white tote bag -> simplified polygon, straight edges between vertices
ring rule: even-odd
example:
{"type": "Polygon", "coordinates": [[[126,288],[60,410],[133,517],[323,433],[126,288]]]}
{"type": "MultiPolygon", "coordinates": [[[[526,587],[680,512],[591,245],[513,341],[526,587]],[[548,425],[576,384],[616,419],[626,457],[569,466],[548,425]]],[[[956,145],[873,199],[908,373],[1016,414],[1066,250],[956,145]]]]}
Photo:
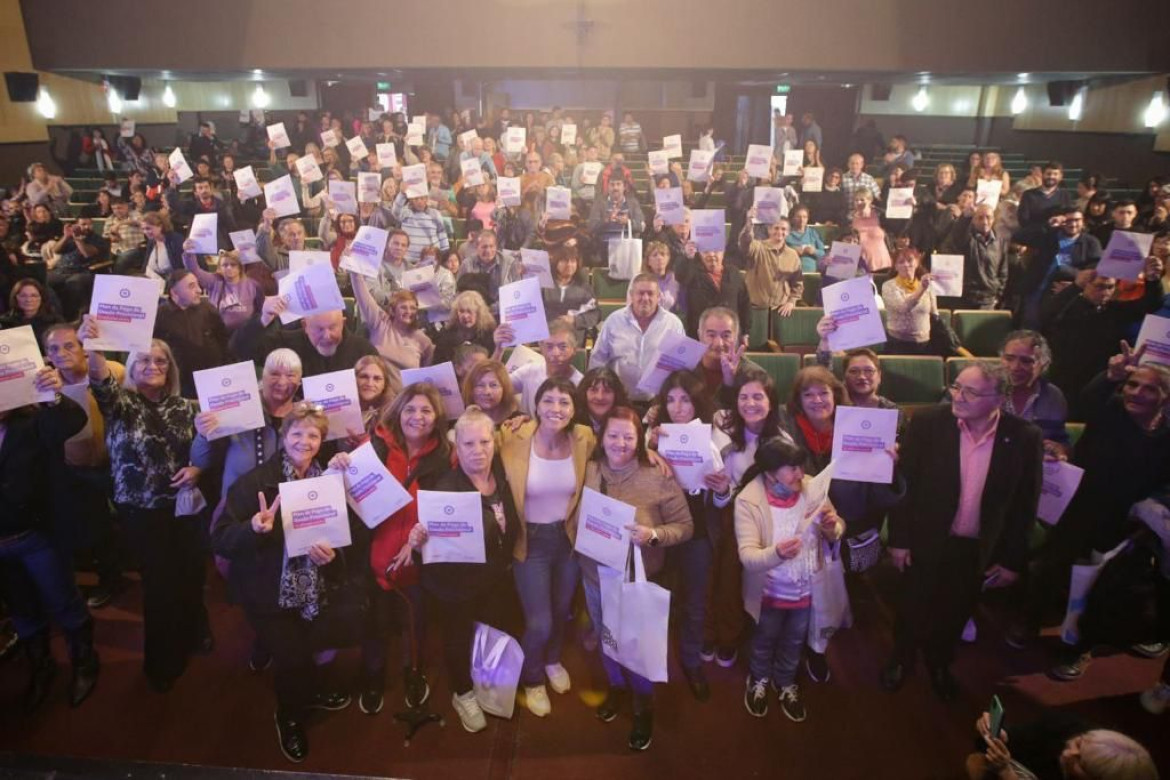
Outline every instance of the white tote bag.
{"type": "Polygon", "coordinates": [[[634,579],[627,582],[627,572],[598,566],[602,604],[602,618],[603,622],[601,642],[605,655],[630,670],[654,682],[668,682],[667,656],[670,592],[658,585],[647,581],[640,547],[633,546],[634,579]]]}
{"type": "Polygon", "coordinates": [[[1061,627],[1061,639],[1065,644],[1076,645],[1079,641],[1079,619],[1086,607],[1087,598],[1104,566],[1128,545],[1128,540],[1103,555],[1097,563],[1072,565],[1071,571],[1068,602],[1065,617],[1061,627]]]}
{"type": "Polygon", "coordinates": [[[482,623],[476,623],[471,658],[471,674],[475,698],[484,712],[503,718],[512,718],[516,696],[524,658],[524,653],[517,640],[508,634],[495,628],[482,623]]]}
{"type": "Polygon", "coordinates": [[[618,238],[611,238],[608,242],[608,274],[611,279],[620,280],[629,280],[641,272],[642,264],[642,239],[633,237],[631,223],[627,222],[625,234],[618,238]]]}
{"type": "Polygon", "coordinates": [[[813,573],[811,583],[811,607],[808,636],[808,646],[816,652],[824,653],[831,637],[839,630],[851,627],[853,621],[848,593],[846,588],[843,563],[840,554],[840,541],[831,545],[823,542],[824,558],[821,568],[813,573]]]}

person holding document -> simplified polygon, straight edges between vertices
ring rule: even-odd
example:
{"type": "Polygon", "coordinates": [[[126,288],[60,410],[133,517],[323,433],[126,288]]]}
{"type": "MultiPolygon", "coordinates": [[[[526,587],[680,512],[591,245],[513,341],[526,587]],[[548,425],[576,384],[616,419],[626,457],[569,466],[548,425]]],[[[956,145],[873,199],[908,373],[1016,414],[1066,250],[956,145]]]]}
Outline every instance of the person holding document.
{"type": "MultiPolygon", "coordinates": [[[[685,493],[694,528],[692,538],[668,550],[667,561],[682,583],[684,623],[680,639],[680,660],[692,694],[701,702],[709,699],[710,689],[702,668],[701,652],[707,619],[708,585],[714,547],[723,530],[721,526],[722,510],[731,502],[732,486],[715,443],[711,441],[708,454],[710,470],[703,478],[703,486],[685,493]]],[[[647,418],[664,423],[710,427],[714,411],[704,381],[693,372],[680,370],[668,375],[647,418]]],[[[659,425],[654,425],[647,433],[647,443],[650,450],[660,451],[673,443],[659,425]]]]}
{"type": "Polygon", "coordinates": [[[535,419],[514,429],[501,428],[500,453],[517,512],[523,522],[515,548],[514,578],[525,617],[525,631],[521,641],[525,657],[520,682],[524,686],[526,707],[536,716],[545,717],[552,711],[545,682],[561,695],[571,688],[571,679],[561,663],[564,630],[578,580],[578,561],[573,549],[576,532],[570,521],[580,500],[587,460],[596,443],[591,429],[574,423],[576,389],[568,379],[547,379],[537,390],[535,398],[535,419]]]}
{"type": "Polygon", "coordinates": [[[357,444],[363,443],[372,433],[384,411],[402,390],[400,373],[379,355],[365,355],[358,360],[354,367],[365,434],[357,444]]]}
{"type": "Polygon", "coordinates": [[[385,309],[379,306],[370,292],[366,277],[351,271],[350,278],[361,319],[366,326],[370,341],[381,355],[398,369],[417,368],[431,364],[434,348],[433,342],[418,326],[418,299],[414,292],[407,290],[398,290],[390,295],[385,309]]]}
{"type": "Polygon", "coordinates": [[[184,265],[196,278],[207,297],[209,303],[217,310],[229,333],[240,327],[262,308],[264,296],[261,285],[251,277],[245,275],[238,251],[220,251],[217,273],[206,272],[200,267],[196,256],[193,252],[193,241],[184,242],[182,260],[184,265]]]}
{"type": "Polygon", "coordinates": [[[579,384],[575,395],[576,423],[590,428],[596,436],[600,431],[602,422],[613,408],[631,406],[625,387],[615,372],[605,367],[591,368],[584,376],[579,384]]]}
{"type": "Polygon", "coordinates": [[[786,717],[795,722],[803,722],[808,715],[795,678],[809,631],[813,573],[823,565],[822,541],[835,542],[843,534],[844,524],[829,502],[820,507],[808,506],[805,490],[808,485],[803,468],[809,454],[786,438],[772,438],[761,442],[755,453],[753,466],[744,474],[735,503],[735,533],[744,570],[743,607],[755,620],[744,701],[749,714],[760,719],[768,714],[768,683],[778,694],[779,704],[786,717]]]}
{"type": "Polygon", "coordinates": [[[486,359],[477,363],[469,370],[461,383],[461,392],[465,408],[474,405],[498,426],[507,420],[520,415],[515,393],[506,366],[498,361],[486,359]]]}
{"type": "MultiPolygon", "coordinates": [[[[152,690],[167,692],[184,670],[191,651],[210,652],[214,645],[203,600],[204,566],[200,515],[175,516],[176,491],[195,488],[201,469],[188,463],[198,404],[179,395],[179,367],[167,343],[154,338],[149,352],[129,354],[124,383],[118,385],[102,352],[93,349],[87,352],[90,386],[105,422],[116,506],[124,531],[141,565],[143,596],[144,670],[152,690]]],[[[98,321],[86,314],[78,331],[83,341],[100,336],[98,321]]]]}
{"type": "Polygon", "coordinates": [[[738,246],[746,262],[747,274],[745,280],[752,306],[759,308],[775,309],[782,318],[790,316],[803,295],[803,269],[800,257],[794,249],[787,244],[789,222],[786,216],[767,226],[767,238],[763,240],[755,239],[753,232],[757,210],[754,204],[748,211],[746,220],[738,238],[738,246]]]}
{"type": "MultiPolygon", "coordinates": [[[[481,496],[485,554],[485,563],[435,563],[421,565],[422,588],[439,604],[435,614],[442,627],[444,656],[452,693],[452,704],[467,732],[477,732],[487,727],[484,714],[476,700],[470,675],[472,642],[477,620],[497,628],[506,625],[505,608],[511,600],[511,579],[509,575],[521,524],[512,493],[508,487],[502,462],[495,452],[494,425],[490,417],[472,404],[454,424],[455,444],[458,467],[443,474],[433,485],[434,491],[478,492],[481,496]]],[[[416,551],[427,543],[427,528],[420,522],[411,529],[409,543],[416,551]]]]}
{"type": "MultiPolygon", "coordinates": [[[[661,570],[665,561],[665,549],[688,541],[693,535],[693,522],[685,496],[676,482],[651,463],[647,452],[643,427],[637,413],[627,407],[618,407],[610,413],[603,424],[599,447],[594,451],[585,473],[584,486],[636,508],[635,523],[630,529],[632,542],[643,550],[647,577],[652,577],[661,570]]],[[[597,717],[608,724],[624,709],[632,691],[634,723],[628,742],[630,748],[637,751],[646,750],[651,743],[653,727],[653,685],[649,680],[625,668],[602,652],[602,661],[610,686],[605,701],[597,708],[597,717]]],[[[597,562],[581,556],[580,563],[587,607],[594,626],[603,627],[600,581],[597,562]]],[[[578,519],[574,512],[568,531],[575,538],[578,519]]]]}
{"type": "MultiPolygon", "coordinates": [[[[385,685],[388,635],[392,628],[398,629],[401,640],[400,652],[406,702],[409,707],[419,706],[429,698],[429,685],[421,670],[420,650],[423,646],[424,615],[418,567],[414,566],[408,539],[410,531],[418,522],[417,503],[413,500],[375,528],[371,544],[370,562],[378,587],[374,589],[367,635],[362,647],[363,679],[359,705],[363,713],[374,715],[382,710],[385,685]]],[[[430,489],[439,476],[450,469],[452,460],[442,397],[432,384],[417,383],[407,386],[383,414],[370,439],[374,449],[394,478],[415,498],[419,489],[430,489]]]]}
{"type": "Polygon", "coordinates": [[[597,327],[601,320],[601,314],[594,291],[582,269],[576,240],[572,239],[564,244],[549,250],[552,275],[555,287],[542,289],[543,302],[550,327],[555,320],[563,320],[573,326],[576,333],[576,344],[585,344],[588,331],[597,327]]]}
{"type": "Polygon", "coordinates": [[[465,344],[478,344],[490,353],[496,348],[493,336],[497,323],[482,295],[474,290],[466,290],[456,295],[451,304],[451,314],[445,326],[439,333],[434,342],[433,365],[438,365],[452,360],[456,349],[465,344]]]}
{"type": "Polygon", "coordinates": [[[898,251],[895,256],[894,265],[897,275],[883,284],[881,292],[887,313],[886,327],[888,336],[884,353],[894,355],[932,355],[931,330],[931,318],[939,313],[935,293],[930,288],[930,275],[921,266],[921,255],[915,250],[907,248],[898,251]]]}
{"type": "Polygon", "coordinates": [[[303,401],[291,407],[281,423],[279,452],[239,478],[229,489],[222,518],[212,530],[213,551],[231,561],[230,582],[263,646],[272,654],[276,706],[275,717],[279,748],[288,760],[298,763],[308,756],[309,745],[304,723],[311,710],[342,710],[352,701],[348,692],[326,690],[314,659],[314,653],[336,646],[329,628],[357,634],[359,626],[337,627],[332,611],[343,607],[340,591],[348,581],[363,589],[369,576],[364,559],[365,525],[346,513],[354,546],[337,551],[322,541],[312,545],[307,555],[291,557],[287,554],[279,493],[279,484],[322,476],[322,470],[316,459],[328,430],[328,420],[319,406],[303,401]]]}

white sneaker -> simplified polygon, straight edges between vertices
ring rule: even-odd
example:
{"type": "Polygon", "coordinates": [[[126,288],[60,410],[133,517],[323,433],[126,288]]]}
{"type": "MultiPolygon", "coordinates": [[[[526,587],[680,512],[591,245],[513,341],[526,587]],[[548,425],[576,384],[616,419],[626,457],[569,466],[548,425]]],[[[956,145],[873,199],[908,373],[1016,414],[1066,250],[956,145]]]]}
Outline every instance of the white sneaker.
{"type": "Polygon", "coordinates": [[[964,643],[971,644],[977,642],[977,627],[974,618],[969,618],[964,627],[962,633],[961,638],[964,643]]]}
{"type": "Polygon", "coordinates": [[[1163,714],[1170,706],[1170,684],[1159,682],[1152,688],[1142,693],[1140,697],[1140,701],[1144,709],[1152,714],[1157,715],[1163,714]]]}
{"type": "Polygon", "coordinates": [[[486,728],[486,718],[475,696],[474,690],[463,695],[453,694],[452,699],[452,704],[465,730],[472,733],[480,731],[486,728]]]}
{"type": "Polygon", "coordinates": [[[563,694],[569,691],[571,687],[571,681],[569,675],[561,663],[557,663],[550,665],[545,665],[545,671],[548,679],[549,685],[556,694],[563,694]]]}
{"type": "Polygon", "coordinates": [[[525,687],[525,694],[526,706],[532,714],[538,717],[546,717],[551,711],[551,704],[544,685],[525,687]]]}

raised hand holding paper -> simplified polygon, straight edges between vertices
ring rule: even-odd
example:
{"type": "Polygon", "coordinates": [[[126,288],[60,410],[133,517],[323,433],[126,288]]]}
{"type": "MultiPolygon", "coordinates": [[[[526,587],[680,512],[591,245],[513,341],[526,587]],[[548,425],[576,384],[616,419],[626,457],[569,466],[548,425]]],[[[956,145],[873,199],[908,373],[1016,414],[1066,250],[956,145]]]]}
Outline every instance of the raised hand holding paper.
{"type": "Polygon", "coordinates": [[[356,186],[355,182],[331,180],[328,183],[329,196],[339,213],[357,215],[356,186]]]}
{"type": "Polygon", "coordinates": [[[264,412],[260,397],[255,365],[250,361],[192,372],[201,411],[216,413],[217,428],[206,438],[211,441],[247,431],[263,428],[265,424],[264,412]]]}
{"type": "Polygon", "coordinates": [[[474,129],[461,133],[458,137],[461,149],[465,151],[470,151],[472,147],[474,140],[479,137],[478,132],[474,129]]]}
{"type": "Polygon", "coordinates": [[[135,133],[136,124],[134,120],[130,119],[122,119],[120,125],[120,137],[125,138],[131,138],[135,133]]]}
{"type": "Polygon", "coordinates": [[[289,270],[293,272],[299,271],[311,265],[326,264],[331,264],[331,256],[329,252],[320,250],[293,250],[289,252],[289,270]]]}
{"type": "Polygon", "coordinates": [[[894,451],[899,413],[897,409],[883,409],[846,406],[836,406],[831,460],[836,464],[835,478],[860,482],[887,484],[892,482],[894,461],[887,450],[894,451]]]}
{"type": "Polygon", "coordinates": [[[599,176],[602,170],[602,163],[598,162],[584,162],[582,165],[582,172],[581,179],[583,184],[588,185],[596,185],[599,176]]]}
{"type": "Polygon", "coordinates": [[[306,555],[314,544],[323,543],[334,549],[344,548],[352,543],[349,525],[343,477],[336,473],[279,484],[280,508],[287,556],[291,558],[306,555]]]}
{"type": "Polygon", "coordinates": [[[930,286],[937,296],[962,298],[964,277],[964,255],[955,255],[933,254],[931,261],[931,279],[930,286]]]}
{"type": "Polygon", "coordinates": [[[838,329],[828,334],[830,350],[841,351],[885,342],[887,338],[876,302],[871,281],[866,275],[833,284],[822,288],[822,297],[825,314],[833,317],[838,329]]]}
{"type": "Polygon", "coordinates": [[[178,176],[178,180],[180,184],[194,177],[194,175],[185,158],[181,150],[176,147],[170,154],[168,159],[172,170],[178,176]]]}
{"type": "Polygon", "coordinates": [[[471,158],[460,161],[460,163],[464,186],[469,187],[482,185],[484,182],[484,176],[482,167],[478,158],[471,158]]]}
{"type": "Polygon", "coordinates": [[[571,146],[576,143],[577,135],[577,126],[574,124],[562,124],[560,132],[560,143],[565,146],[571,146]]]}
{"type": "Polygon", "coordinates": [[[407,133],[404,142],[406,146],[413,147],[422,147],[425,143],[425,127],[414,124],[408,124],[407,133]]]}
{"type": "Polygon", "coordinates": [[[313,155],[305,155],[298,158],[295,163],[300,177],[303,183],[312,183],[323,179],[323,174],[313,155]]]}
{"type": "Polygon", "coordinates": [[[401,372],[403,387],[418,383],[428,383],[433,385],[442,398],[446,415],[449,420],[453,420],[459,417],[464,411],[464,406],[457,378],[451,360],[437,365],[413,369],[406,369],[401,372]]]}
{"type": "Polygon", "coordinates": [[[522,264],[525,270],[524,278],[536,278],[543,289],[555,289],[556,285],[551,272],[549,253],[543,250],[521,248],[520,252],[522,264]]]}
{"type": "Polygon", "coordinates": [[[996,181],[978,180],[976,186],[976,205],[987,205],[994,210],[997,206],[1002,192],[1002,182],[996,181]]]}
{"type": "Polygon", "coordinates": [[[333,129],[328,129],[320,132],[320,138],[324,147],[331,148],[340,145],[341,141],[339,133],[333,129]]]}
{"type": "Polygon", "coordinates": [[[506,363],[507,370],[511,373],[520,367],[534,362],[545,363],[543,356],[534,350],[522,344],[516,346],[513,350],[506,363]]]}
{"type": "Polygon", "coordinates": [[[519,206],[521,203],[521,197],[520,178],[516,177],[508,177],[500,176],[497,180],[497,189],[498,197],[501,203],[506,206],[519,206]]]}
{"type": "Polygon", "coordinates": [[[682,191],[681,187],[673,187],[669,188],[653,188],[655,200],[656,215],[661,218],[665,225],[680,225],[685,223],[686,217],[682,191]]]}
{"type": "Polygon", "coordinates": [[[233,176],[237,186],[238,196],[243,200],[259,197],[263,192],[255,176],[252,166],[247,166],[233,171],[233,176]]]}
{"type": "Polygon", "coordinates": [[[803,151],[799,149],[795,150],[789,150],[784,152],[782,171],[781,175],[785,177],[792,177],[800,175],[801,169],[803,166],[803,151]]]}
{"type": "Polygon", "coordinates": [[[692,238],[697,250],[701,252],[714,251],[724,251],[726,244],[725,211],[721,209],[699,209],[691,211],[692,238]]]}
{"type": "Polygon", "coordinates": [[[423,310],[442,306],[442,300],[434,280],[435,274],[435,268],[432,264],[404,270],[401,282],[402,287],[413,292],[418,300],[419,308],[423,310]]]}
{"type": "Polygon", "coordinates": [[[1150,255],[1154,235],[1150,233],[1139,233],[1119,230],[1115,230],[1112,234],[1096,270],[1099,275],[1128,281],[1136,281],[1143,272],[1146,258],[1150,255]]]}
{"type": "Polygon", "coordinates": [[[331,264],[327,262],[315,264],[296,270],[292,270],[278,281],[278,294],[287,301],[287,309],[279,314],[282,324],[288,324],[301,318],[329,311],[344,311],[344,302],[331,264]]]}
{"type": "Polygon", "coordinates": [[[329,430],[325,440],[330,441],[364,432],[360,403],[356,382],[356,372],[352,369],[344,369],[303,378],[302,382],[305,400],[321,405],[329,421],[329,430]]]}
{"type": "Polygon", "coordinates": [[[407,198],[428,197],[429,193],[425,164],[417,164],[402,168],[402,184],[407,198]]]}
{"type": "Polygon", "coordinates": [[[229,233],[229,238],[234,248],[238,253],[241,264],[246,265],[261,261],[256,249],[256,239],[255,232],[251,229],[246,229],[229,233]]]}
{"type": "Polygon", "coordinates": [[[194,254],[211,255],[218,253],[218,213],[199,213],[192,216],[191,224],[188,239],[195,243],[194,254]]]}
{"type": "Polygon", "coordinates": [[[682,139],[681,134],[676,134],[663,137],[663,151],[666,155],[668,159],[681,159],[683,155],[682,139]]]}
{"type": "Polygon", "coordinates": [[[818,193],[823,191],[823,180],[825,169],[821,167],[810,167],[803,168],[803,173],[801,185],[802,192],[809,193],[818,193]]]}
{"type": "Polygon", "coordinates": [[[764,145],[749,144],[745,162],[745,169],[751,177],[766,179],[770,178],[770,168],[773,152],[773,147],[764,145]]]}
{"type": "Polygon", "coordinates": [[[349,453],[349,464],[343,473],[347,502],[367,527],[374,528],[411,501],[411,496],[387,469],[369,441],[349,453]]]}
{"type": "Polygon", "coordinates": [[[783,191],[779,188],[767,186],[756,186],[753,193],[756,210],[756,221],[760,224],[773,224],[779,221],[781,217],[781,205],[783,197],[783,191]]]}
{"type": "Polygon", "coordinates": [[[379,270],[389,235],[387,230],[362,224],[358,229],[352,242],[342,255],[338,266],[374,279],[378,278],[379,270]]]}
{"type": "Polygon", "coordinates": [[[711,448],[711,426],[704,424],[668,424],[661,425],[658,452],[670,465],[674,473],[674,478],[685,491],[704,489],[704,477],[715,471],[711,448]]]}
{"type": "Polygon", "coordinates": [[[149,352],[155,324],[160,293],[158,284],[155,280],[147,278],[97,274],[94,278],[94,285],[89,314],[98,322],[99,336],[85,341],[85,348],[106,351],[149,352]]]}
{"type": "Polygon", "coordinates": [[[1046,461],[1043,465],[1043,483],[1037,513],[1039,519],[1050,525],[1055,525],[1060,519],[1077,491],[1084,473],[1084,469],[1064,461],[1046,461]]]}
{"type": "Polygon", "coordinates": [[[417,494],[418,508],[418,521],[427,529],[427,541],[422,547],[423,565],[439,563],[486,563],[481,495],[477,491],[453,492],[419,490],[417,494]]]}
{"type": "Polygon", "coordinates": [[[381,168],[393,168],[397,165],[396,148],[393,143],[378,143],[376,146],[376,154],[381,168]]]}
{"type": "Polygon", "coordinates": [[[706,150],[693,149],[690,154],[687,176],[688,180],[698,182],[706,182],[709,180],[714,154],[714,152],[706,150]]]}
{"type": "Polygon", "coordinates": [[[277,217],[283,217],[299,214],[300,208],[291,175],[286,175],[265,184],[263,186],[267,207],[274,210],[277,217]]]}
{"type": "Polygon", "coordinates": [[[585,486],[582,491],[578,513],[577,534],[573,548],[578,552],[605,566],[622,571],[626,565],[630,544],[630,532],[628,527],[635,524],[636,508],[585,486]]]}
{"type": "Polygon", "coordinates": [[[510,325],[515,335],[513,341],[505,346],[541,341],[547,338],[549,333],[539,280],[533,278],[528,278],[499,287],[499,307],[502,323],[510,325]]]}
{"type": "Polygon", "coordinates": [[[373,173],[359,172],[357,175],[357,194],[359,203],[379,203],[381,199],[381,177],[379,173],[373,173]]]}
{"type": "Polygon", "coordinates": [[[1135,346],[1135,350],[1145,348],[1139,363],[1154,363],[1170,367],[1170,318],[1149,314],[1143,320],[1135,346]]]}
{"type": "Polygon", "coordinates": [[[653,150],[648,153],[648,162],[651,174],[658,176],[669,174],[669,156],[666,150],[653,150]]]}
{"type": "MultiPolygon", "coordinates": [[[[0,411],[6,411],[31,404],[54,401],[54,392],[38,393],[34,385],[37,372],[45,366],[31,326],[26,325],[0,331],[0,411]]],[[[88,411],[88,401],[82,406],[88,411]]]]}
{"type": "Polygon", "coordinates": [[[913,214],[914,202],[913,187],[896,187],[889,190],[886,209],[886,219],[910,219],[913,214]]]}
{"type": "Polygon", "coordinates": [[[860,261],[862,248],[860,244],[849,243],[834,241],[831,245],[824,272],[826,277],[830,277],[838,280],[851,279],[856,276],[860,261]]]}
{"type": "Polygon", "coordinates": [[[668,375],[677,370],[693,370],[699,363],[707,349],[705,345],[682,334],[667,331],[663,336],[660,342],[658,351],[652,363],[646,366],[637,384],[637,389],[652,395],[657,393],[668,375]]]}
{"type": "Polygon", "coordinates": [[[506,129],[504,136],[504,151],[508,154],[520,154],[524,152],[526,145],[526,128],[522,127],[510,127],[506,129]]]}
{"type": "Polygon", "coordinates": [[[566,221],[571,219],[572,197],[571,190],[566,187],[555,186],[546,188],[546,213],[550,219],[566,221]]]}
{"type": "Polygon", "coordinates": [[[357,160],[365,159],[369,154],[368,149],[360,136],[356,136],[345,141],[346,146],[352,159],[357,160]]]}
{"type": "Polygon", "coordinates": [[[267,134],[270,141],[274,144],[277,149],[291,147],[292,143],[287,133],[283,123],[277,123],[267,126],[267,134]]]}

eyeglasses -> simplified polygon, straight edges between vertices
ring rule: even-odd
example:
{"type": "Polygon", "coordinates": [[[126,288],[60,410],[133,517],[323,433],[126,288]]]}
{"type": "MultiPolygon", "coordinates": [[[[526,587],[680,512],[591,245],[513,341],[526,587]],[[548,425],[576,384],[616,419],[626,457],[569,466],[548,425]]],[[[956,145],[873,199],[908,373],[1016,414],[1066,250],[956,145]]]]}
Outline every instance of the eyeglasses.
{"type": "Polygon", "coordinates": [[[1001,359],[1006,363],[1018,363],[1026,367],[1033,367],[1037,361],[1035,357],[1029,356],[1022,356],[1005,353],[1001,355],[1001,359]]]}
{"type": "Polygon", "coordinates": [[[850,367],[846,372],[847,375],[852,376],[862,376],[871,377],[877,375],[877,369],[873,368],[854,368],[850,367]]]}
{"type": "Polygon", "coordinates": [[[165,368],[170,365],[170,361],[166,358],[161,357],[157,358],[143,357],[135,361],[137,365],[144,366],[148,365],[161,368],[165,368]]]}
{"type": "Polygon", "coordinates": [[[998,395],[998,391],[978,392],[969,387],[964,386],[957,383],[952,383],[948,388],[949,391],[960,396],[963,400],[970,401],[977,399],[992,397],[998,395]]]}

